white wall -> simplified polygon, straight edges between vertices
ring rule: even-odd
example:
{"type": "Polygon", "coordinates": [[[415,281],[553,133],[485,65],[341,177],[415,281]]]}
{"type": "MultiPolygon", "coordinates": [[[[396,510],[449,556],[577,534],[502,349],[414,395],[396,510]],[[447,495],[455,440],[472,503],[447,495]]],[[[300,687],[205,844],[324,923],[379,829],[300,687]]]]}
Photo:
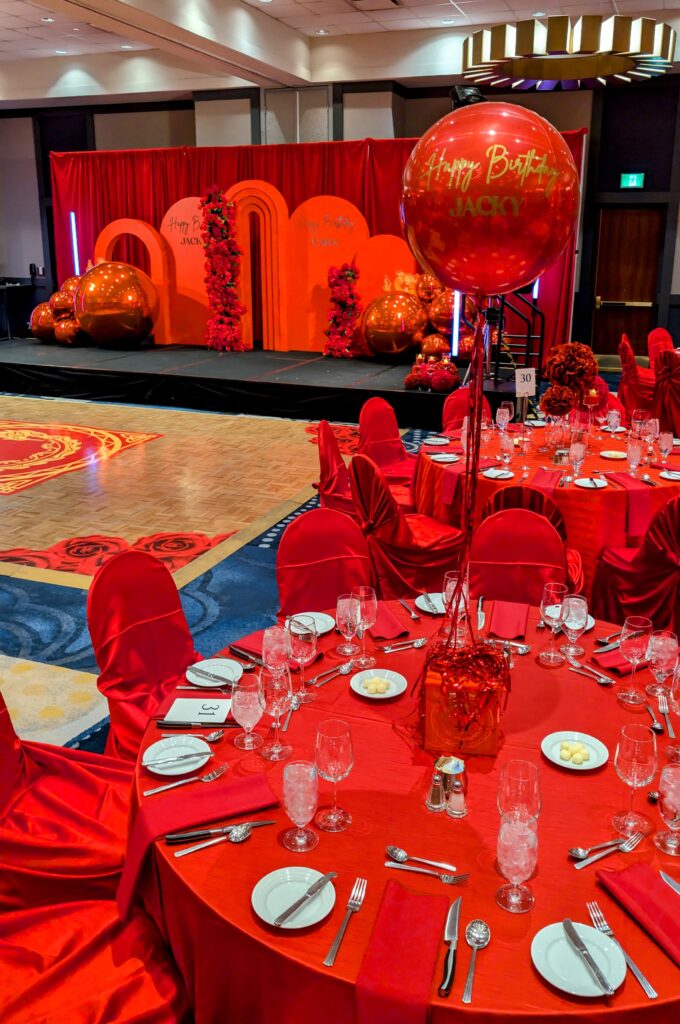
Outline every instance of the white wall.
{"type": "Polygon", "coordinates": [[[44,264],[36,165],[31,118],[6,118],[0,120],[0,223],[0,276],[13,277],[29,277],[29,263],[44,264]]]}
{"type": "Polygon", "coordinates": [[[252,144],[251,121],[251,102],[247,97],[238,99],[224,99],[195,102],[195,129],[197,146],[221,146],[248,145],[252,144]]]}
{"type": "Polygon", "coordinates": [[[343,113],[344,127],[343,136],[345,140],[354,140],[366,138],[374,138],[379,139],[394,138],[393,94],[391,90],[384,92],[346,93],[343,97],[343,113]]]}
{"type": "Polygon", "coordinates": [[[97,150],[116,150],[158,148],[195,145],[195,134],[194,113],[192,109],[160,110],[142,112],[124,112],[98,113],[94,115],[95,144],[97,150]]]}
{"type": "Polygon", "coordinates": [[[263,90],[261,96],[263,115],[263,143],[270,144],[330,141],[331,135],[330,99],[328,87],[323,86],[316,88],[263,90]]]}

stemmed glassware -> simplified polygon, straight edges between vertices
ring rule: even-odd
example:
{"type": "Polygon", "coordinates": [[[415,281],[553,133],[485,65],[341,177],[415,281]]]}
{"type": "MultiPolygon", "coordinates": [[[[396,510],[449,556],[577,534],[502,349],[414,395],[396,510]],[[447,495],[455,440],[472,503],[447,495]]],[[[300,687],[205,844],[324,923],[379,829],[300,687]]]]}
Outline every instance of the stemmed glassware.
{"type": "Polygon", "coordinates": [[[642,409],[634,409],[631,417],[630,436],[633,437],[640,438],[642,433],[643,426],[648,417],[648,413],[642,409]]]}
{"type": "Polygon", "coordinates": [[[568,595],[564,601],[564,619],[562,628],[570,643],[560,646],[560,651],[568,657],[575,658],[585,654],[584,648],[578,646],[576,642],[586,630],[588,618],[588,607],[586,598],[578,595],[568,595]]]}
{"type": "Polygon", "coordinates": [[[638,468],[642,459],[644,446],[643,442],[639,436],[631,437],[627,444],[627,454],[629,473],[631,477],[636,478],[638,468]]]}
{"type": "MultiPolygon", "coordinates": [[[[680,714],[680,662],[673,673],[670,681],[668,697],[670,709],[676,714],[680,714]]],[[[680,745],[666,747],[665,752],[670,761],[680,764],[680,745]]]]}
{"type": "Polygon", "coordinates": [[[351,596],[357,600],[359,609],[358,626],[357,632],[362,642],[361,657],[354,663],[360,671],[374,667],[376,663],[374,657],[366,655],[366,632],[375,624],[377,617],[377,599],[375,591],[372,587],[362,586],[353,591],[351,596]]]}
{"type": "Polygon", "coordinates": [[[632,672],[628,684],[617,693],[617,699],[622,703],[633,706],[642,705],[645,701],[644,696],[634,685],[636,671],[639,664],[645,660],[653,627],[650,619],[642,616],[628,616],[624,622],[620,640],[620,652],[624,659],[632,665],[632,672]]]}
{"type": "Polygon", "coordinates": [[[275,625],[265,629],[262,644],[262,660],[265,666],[273,672],[282,671],[288,667],[291,654],[290,643],[290,636],[288,631],[284,626],[275,625]]]}
{"type": "Polygon", "coordinates": [[[263,709],[259,693],[259,680],[254,674],[248,675],[244,674],[232,688],[231,713],[234,719],[245,730],[234,738],[234,745],[238,748],[244,750],[253,750],[262,746],[264,739],[258,734],[252,731],[262,717],[263,709]]]}
{"type": "Polygon", "coordinates": [[[670,630],[659,630],[653,632],[649,638],[647,657],[648,664],[657,682],[646,685],[645,691],[648,695],[657,697],[667,693],[667,688],[664,684],[666,679],[674,672],[678,659],[678,636],[670,630]]]}
{"type": "Polygon", "coordinates": [[[302,614],[290,616],[287,622],[288,631],[290,636],[290,647],[291,657],[300,667],[300,674],[299,687],[295,694],[301,704],[313,701],[316,695],[309,690],[305,688],[304,673],[305,666],[311,663],[316,658],[318,638],[315,621],[312,616],[302,614]]]}
{"type": "Polygon", "coordinates": [[[514,440],[511,434],[502,433],[499,440],[500,456],[501,462],[505,468],[509,468],[514,452],[514,440]]]}
{"type": "Polygon", "coordinates": [[[564,584],[554,583],[549,583],[544,586],[540,609],[542,620],[551,629],[551,642],[549,647],[541,651],[539,655],[539,662],[549,667],[557,667],[563,664],[565,659],[556,646],[556,636],[557,632],[564,622],[565,613],[564,600],[567,595],[567,588],[564,584]]]}
{"type": "Polygon", "coordinates": [[[502,404],[501,404],[496,411],[495,420],[497,426],[502,435],[505,430],[511,418],[509,409],[502,404]]]}
{"type": "Polygon", "coordinates": [[[303,853],[313,849],[318,845],[319,837],[314,831],[306,827],[314,816],[318,802],[318,780],[316,767],[312,762],[302,760],[289,762],[284,768],[283,783],[283,797],[285,810],[289,818],[297,827],[286,831],[283,836],[283,844],[289,851],[303,853]]]}
{"type": "Polygon", "coordinates": [[[668,455],[673,451],[673,436],[672,432],[660,432],[657,441],[657,445],[662,458],[662,464],[665,468],[667,464],[668,455]]]}
{"type": "Polygon", "coordinates": [[[613,435],[617,430],[621,422],[621,415],[619,409],[611,409],[608,410],[606,419],[609,430],[613,435]]]}
{"type": "Polygon", "coordinates": [[[337,832],[345,830],[351,823],[351,814],[337,806],[337,783],[347,777],[353,766],[353,749],[350,728],[347,723],[336,719],[328,719],[319,725],[316,737],[315,758],[318,774],[332,784],[332,803],[330,808],[318,812],[315,819],[316,825],[324,831],[337,832]]]}
{"type": "Polygon", "coordinates": [[[460,571],[447,571],[444,576],[442,597],[445,612],[451,623],[451,627],[456,629],[458,639],[463,640],[466,616],[466,609],[469,599],[468,579],[464,578],[459,594],[455,609],[454,606],[454,595],[459,585],[460,577],[460,571]]]}
{"type": "Polygon", "coordinates": [[[274,720],[274,740],[261,748],[260,754],[268,760],[277,761],[286,759],[292,751],[291,746],[279,743],[279,729],[281,715],[290,708],[292,700],[292,694],[290,674],[288,667],[279,672],[273,672],[264,666],[260,671],[259,682],[259,698],[262,710],[274,720]]]}
{"type": "Polygon", "coordinates": [[[533,908],[535,900],[531,889],[523,884],[533,873],[537,865],[538,853],[538,841],[536,819],[521,812],[509,812],[502,816],[498,835],[497,852],[497,861],[500,872],[508,880],[508,884],[501,886],[496,893],[496,902],[503,909],[512,913],[525,913],[533,908]]]}
{"type": "Polygon", "coordinates": [[[663,821],[668,826],[668,830],[657,832],[654,837],[654,844],[665,854],[673,856],[680,856],[680,764],[673,764],[664,767],[660,774],[658,807],[663,821]]]}
{"type": "Polygon", "coordinates": [[[515,413],[515,405],[514,401],[510,400],[505,400],[500,403],[500,408],[507,410],[508,416],[508,423],[512,421],[514,417],[515,413]]]}
{"type": "Polygon", "coordinates": [[[480,446],[486,449],[491,439],[493,428],[493,424],[487,415],[483,414],[480,427],[480,446]]]}
{"type": "Polygon", "coordinates": [[[352,643],[352,639],[357,633],[359,626],[359,604],[356,598],[350,594],[344,594],[337,597],[336,610],[336,621],[337,627],[345,642],[337,646],[336,653],[348,657],[358,653],[359,647],[352,643]]]}
{"type": "Polygon", "coordinates": [[[501,772],[497,794],[497,804],[500,815],[517,814],[530,818],[537,818],[541,808],[541,800],[539,774],[539,768],[529,761],[514,759],[505,764],[501,772]]]}
{"type": "Polygon", "coordinates": [[[613,826],[621,835],[630,835],[637,831],[646,834],[651,830],[652,824],[648,817],[632,811],[635,790],[649,785],[654,778],[657,768],[657,758],[656,739],[651,729],[640,724],[629,723],[622,727],[614,759],[615,769],[620,778],[631,790],[629,809],[616,815],[612,819],[613,826]]]}
{"type": "Polygon", "coordinates": [[[585,458],[586,448],[584,441],[577,440],[571,442],[569,449],[569,461],[572,468],[574,479],[578,477],[580,470],[585,458]]]}

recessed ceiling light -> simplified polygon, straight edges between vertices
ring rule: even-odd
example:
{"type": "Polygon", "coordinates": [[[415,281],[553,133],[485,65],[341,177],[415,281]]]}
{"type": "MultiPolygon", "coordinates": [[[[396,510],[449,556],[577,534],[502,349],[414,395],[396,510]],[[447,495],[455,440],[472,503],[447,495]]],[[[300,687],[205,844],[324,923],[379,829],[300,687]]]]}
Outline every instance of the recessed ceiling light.
{"type": "Polygon", "coordinates": [[[316,32],[317,35],[324,36],[328,34],[328,30],[321,28],[323,29],[318,29],[316,32]]]}
{"type": "Polygon", "coordinates": [[[449,19],[445,19],[441,20],[441,25],[446,26],[451,26],[455,24],[455,19],[451,18],[447,18],[449,19]]]}
{"type": "Polygon", "coordinates": [[[535,11],[537,12],[533,12],[532,17],[537,18],[545,17],[546,16],[546,12],[542,11],[535,11]]]}
{"type": "Polygon", "coordinates": [[[67,51],[59,49],[57,50],[55,50],[55,54],[58,55],[67,55],[67,51]]]}
{"type": "Polygon", "coordinates": [[[41,21],[47,23],[53,23],[56,19],[50,16],[43,16],[42,18],[41,16],[41,21]]]}
{"type": "Polygon", "coordinates": [[[259,0],[259,2],[264,3],[270,3],[273,1],[271,0],[259,0]]]}
{"type": "Polygon", "coordinates": [[[130,44],[121,44],[121,49],[124,50],[129,50],[133,49],[132,45],[130,44]]]}
{"type": "Polygon", "coordinates": [[[80,28],[76,27],[74,27],[72,31],[75,32],[80,32],[80,28]]]}

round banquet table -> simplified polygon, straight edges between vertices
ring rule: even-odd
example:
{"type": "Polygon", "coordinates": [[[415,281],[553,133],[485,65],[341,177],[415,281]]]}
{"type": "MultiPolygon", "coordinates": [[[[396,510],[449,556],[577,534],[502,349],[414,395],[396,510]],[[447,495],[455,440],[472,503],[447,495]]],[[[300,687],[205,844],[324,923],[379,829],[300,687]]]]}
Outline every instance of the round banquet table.
{"type": "MultiPolygon", "coordinates": [[[[590,595],[598,557],[604,547],[638,546],[645,529],[631,534],[628,529],[629,492],[618,484],[610,483],[603,489],[583,489],[571,483],[548,492],[562,513],[567,531],[567,544],[581,553],[585,580],[585,593],[590,595]]],[[[460,445],[454,440],[449,446],[433,447],[422,446],[419,452],[413,484],[413,495],[416,511],[457,527],[461,526],[463,489],[461,479],[454,487],[452,477],[461,472],[461,463],[450,465],[433,462],[430,456],[449,451],[461,453],[460,445]]],[[[538,470],[545,468],[572,475],[571,466],[554,466],[551,453],[537,450],[546,443],[547,428],[533,429],[531,451],[526,457],[516,448],[510,468],[515,475],[510,480],[495,480],[479,475],[476,505],[477,520],[490,496],[500,488],[521,484],[531,487],[538,470]],[[522,480],[524,466],[530,468],[527,477],[522,480]]],[[[599,453],[607,450],[626,451],[626,434],[611,435],[591,436],[589,452],[582,467],[581,476],[588,476],[595,472],[627,472],[627,462],[604,459],[599,453]]],[[[671,498],[680,494],[680,483],[660,478],[660,470],[646,466],[638,472],[646,472],[659,486],[647,486],[640,500],[644,502],[644,529],[654,515],[671,498]]],[[[482,457],[494,457],[499,453],[498,436],[495,430],[493,438],[480,453],[482,457]]],[[[669,468],[680,469],[680,460],[670,457],[669,468]]]]}
{"type": "MultiPolygon", "coordinates": [[[[282,806],[243,817],[276,818],[278,825],[255,830],[246,845],[220,844],[178,860],[161,840],[153,847],[153,898],[145,901],[157,916],[188,987],[198,1024],[227,1020],[257,1024],[295,1024],[322,1019],[326,1024],[353,1024],[354,986],[388,879],[417,892],[463,898],[456,975],[449,999],[437,996],[446,950],[443,940],[432,970],[430,1021],[439,1024],[465,1016],[477,1022],[563,1019],[675,1022],[680,1012],[680,978],[673,962],[595,880],[596,865],[577,872],[566,854],[568,846],[596,844],[614,835],[608,818],[627,804],[629,791],[616,775],[612,760],[620,727],[636,716],[618,704],[612,691],[564,669],[543,669],[534,658],[547,637],[536,629],[537,610],[531,609],[526,637],[532,653],[515,658],[510,699],[501,724],[505,739],[497,757],[468,757],[468,815],[460,820],[428,812],[424,805],[434,759],[393,728],[415,705],[416,695],[378,703],[352,693],[347,677],[339,677],[316,691],[317,699],[293,714],[287,735],[295,758],[313,759],[315,731],[324,717],[340,717],[352,725],[355,769],[338,787],[338,802],[352,814],[351,828],[340,834],[321,833],[317,848],[304,856],[290,853],[281,844],[282,831],[291,826],[282,806]],[[659,993],[658,1001],[649,1002],[630,973],[612,999],[582,1000],[552,989],[531,966],[530,941],[541,928],[566,917],[589,924],[585,901],[597,899],[618,939],[659,993]],[[542,809],[538,824],[539,864],[530,884],[535,896],[535,908],[523,916],[506,913],[495,904],[495,892],[503,882],[494,864],[499,819],[496,798],[500,768],[512,758],[525,758],[541,766],[542,809]],[[319,926],[286,932],[267,927],[251,910],[251,891],[258,880],[273,869],[302,864],[324,872],[337,871],[335,908],[319,926]],[[557,767],[540,754],[540,741],[546,734],[568,728],[596,735],[609,747],[610,761],[602,768],[584,773],[557,767]],[[422,857],[451,862],[472,875],[466,888],[444,886],[434,878],[384,868],[385,846],[392,843],[422,857]],[[473,1004],[463,1008],[461,996],[471,954],[462,937],[467,923],[478,916],[491,924],[491,944],[477,959],[473,1004]],[[333,969],[322,966],[357,875],[368,880],[363,908],[353,915],[333,969]]],[[[233,730],[215,748],[217,761],[229,762],[230,772],[214,785],[264,770],[276,795],[281,798],[283,764],[270,765],[255,752],[242,753],[233,746],[233,730]]],[[[602,865],[618,870],[638,859],[678,876],[676,860],[658,853],[649,836],[631,855],[612,854],[602,865]]],[[[424,650],[378,656],[378,665],[401,671],[412,685],[423,666],[424,650]]],[[[337,634],[331,633],[320,642],[325,656],[313,666],[315,673],[336,663],[337,634]]],[[[399,604],[389,605],[400,621],[426,635],[442,624],[439,617],[412,624],[399,604]]],[[[589,651],[609,627],[599,622],[582,640],[589,651]]],[[[152,776],[138,765],[135,796],[138,803],[152,776]]],[[[160,735],[151,722],[143,746],[147,746],[160,735]]],[[[320,781],[322,805],[329,799],[330,784],[320,781]]],[[[657,810],[646,804],[656,826],[661,824],[657,810]]],[[[189,786],[174,792],[186,800],[193,788],[189,786]]],[[[636,807],[644,804],[644,793],[636,792],[636,807]]],[[[661,736],[659,761],[665,763],[661,736]]]]}

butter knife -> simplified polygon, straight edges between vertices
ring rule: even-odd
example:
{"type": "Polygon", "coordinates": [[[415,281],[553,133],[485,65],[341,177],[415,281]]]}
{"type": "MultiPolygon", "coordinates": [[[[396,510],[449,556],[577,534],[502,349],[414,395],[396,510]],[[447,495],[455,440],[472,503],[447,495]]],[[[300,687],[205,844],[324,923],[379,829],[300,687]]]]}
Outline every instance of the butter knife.
{"type": "Polygon", "coordinates": [[[218,683],[223,686],[233,686],[235,681],[231,678],[224,677],[199,668],[195,666],[190,666],[188,670],[198,677],[218,683]]]}
{"type": "Polygon", "coordinates": [[[178,721],[163,719],[157,719],[156,724],[158,729],[177,729],[182,730],[188,728],[207,728],[214,729],[215,727],[224,728],[240,728],[237,722],[233,721],[218,722],[188,721],[178,721]]]}
{"type": "Polygon", "coordinates": [[[460,912],[462,896],[451,903],[447,917],[444,934],[444,940],[449,946],[445,961],[443,979],[437,992],[440,997],[447,997],[450,993],[455,972],[460,912]]]}
{"type": "Polygon", "coordinates": [[[422,594],[423,599],[428,609],[432,614],[439,615],[437,608],[427,591],[423,591],[422,594]]]}
{"type": "Polygon", "coordinates": [[[204,757],[210,757],[214,756],[214,751],[203,750],[190,753],[146,761],[142,761],[142,766],[146,768],[152,768],[182,762],[186,760],[195,760],[204,757]]]}
{"type": "Polygon", "coordinates": [[[311,885],[302,896],[292,904],[275,919],[273,923],[276,928],[282,925],[318,895],[320,894],[322,890],[333,878],[337,877],[337,872],[330,871],[311,885]]]}
{"type": "Polygon", "coordinates": [[[265,820],[263,821],[251,821],[231,823],[229,825],[212,828],[195,829],[191,831],[168,834],[164,837],[166,844],[170,845],[208,838],[217,835],[228,835],[230,831],[238,825],[247,824],[253,828],[268,825],[275,824],[275,820],[265,820]]]}
{"type": "Polygon", "coordinates": [[[614,995],[614,990],[609,983],[593,958],[585,943],[579,934],[570,919],[564,919],[562,923],[565,934],[570,944],[586,964],[597,983],[605,995],[614,995]]]}
{"type": "Polygon", "coordinates": [[[675,880],[669,875],[662,871],[658,872],[665,883],[677,894],[680,895],[680,883],[675,880]]]}
{"type": "Polygon", "coordinates": [[[258,657],[242,649],[236,645],[231,644],[228,649],[239,657],[259,666],[263,666],[264,663],[261,657],[258,657]]]}
{"type": "Polygon", "coordinates": [[[484,599],[481,595],[478,600],[477,611],[477,629],[479,633],[484,626],[485,622],[485,614],[483,610],[483,605],[484,599]]]}

